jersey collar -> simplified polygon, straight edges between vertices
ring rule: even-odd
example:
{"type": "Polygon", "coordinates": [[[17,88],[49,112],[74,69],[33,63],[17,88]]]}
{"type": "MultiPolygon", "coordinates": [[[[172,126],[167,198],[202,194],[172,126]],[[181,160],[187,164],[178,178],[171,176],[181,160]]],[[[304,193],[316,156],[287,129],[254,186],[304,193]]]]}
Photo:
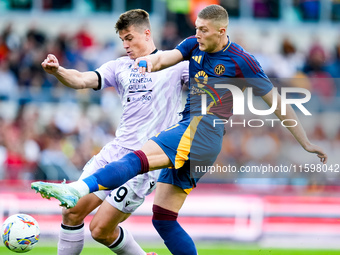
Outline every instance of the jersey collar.
{"type": "Polygon", "coordinates": [[[229,36],[230,35],[227,35],[228,41],[227,45],[226,45],[222,51],[224,52],[230,47],[231,43],[229,36]]]}
{"type": "Polygon", "coordinates": [[[150,55],[154,54],[158,51],[157,47],[153,52],[150,53],[150,55]]]}
{"type": "Polygon", "coordinates": [[[227,51],[231,44],[231,42],[229,37],[227,34],[228,40],[228,42],[226,46],[221,50],[217,52],[211,53],[206,53],[212,56],[217,55],[215,54],[219,54],[223,52],[227,51]]]}

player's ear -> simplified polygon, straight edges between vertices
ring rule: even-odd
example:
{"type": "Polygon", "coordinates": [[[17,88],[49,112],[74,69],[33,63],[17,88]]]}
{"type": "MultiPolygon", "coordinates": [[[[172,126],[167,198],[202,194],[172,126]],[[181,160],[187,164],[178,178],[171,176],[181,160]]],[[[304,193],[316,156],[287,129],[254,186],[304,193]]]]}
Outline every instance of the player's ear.
{"type": "Polygon", "coordinates": [[[222,36],[226,34],[226,28],[222,27],[219,29],[219,35],[222,36]]]}
{"type": "Polygon", "coordinates": [[[148,29],[147,28],[144,32],[144,33],[146,37],[147,42],[149,39],[150,41],[151,35],[151,31],[148,29]]]}

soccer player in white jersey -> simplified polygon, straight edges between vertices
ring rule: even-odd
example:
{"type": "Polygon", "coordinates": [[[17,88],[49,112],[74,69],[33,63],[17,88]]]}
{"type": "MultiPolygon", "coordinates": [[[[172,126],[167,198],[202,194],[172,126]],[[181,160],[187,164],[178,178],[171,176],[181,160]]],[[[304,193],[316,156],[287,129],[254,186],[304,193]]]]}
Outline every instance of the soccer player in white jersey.
{"type": "MultiPolygon", "coordinates": [[[[151,35],[149,16],[144,10],[137,9],[125,12],[121,15],[116,23],[115,29],[123,43],[124,48],[128,56],[107,62],[95,71],[81,72],[71,69],[66,69],[60,66],[56,57],[50,53],[42,63],[42,66],[46,72],[53,75],[65,85],[74,89],[81,89],[90,88],[98,90],[108,87],[114,87],[119,95],[123,108],[123,113],[121,117],[121,121],[116,133],[116,138],[105,146],[102,150],[87,163],[80,179],[87,177],[98,169],[103,167],[108,163],[115,161],[132,151],[139,149],[149,138],[178,121],[181,102],[181,95],[182,85],[188,81],[188,63],[184,62],[162,71],[145,75],[140,74],[134,67],[134,60],[139,57],[150,54],[158,54],[151,35]]],[[[62,210],[63,221],[61,227],[58,245],[58,255],[75,255],[81,253],[84,243],[84,218],[97,207],[101,205],[90,224],[91,235],[95,240],[105,245],[118,255],[146,255],[127,230],[117,225],[126,219],[143,203],[145,196],[151,193],[155,188],[159,171],[155,171],[137,176],[113,191],[101,191],[82,197],[74,208],[62,210]]]]}

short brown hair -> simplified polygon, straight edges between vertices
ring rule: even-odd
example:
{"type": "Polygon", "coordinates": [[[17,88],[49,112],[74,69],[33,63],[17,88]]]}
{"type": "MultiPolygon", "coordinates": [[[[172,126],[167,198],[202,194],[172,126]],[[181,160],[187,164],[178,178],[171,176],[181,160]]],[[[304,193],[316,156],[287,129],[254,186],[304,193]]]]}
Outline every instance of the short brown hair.
{"type": "Polygon", "coordinates": [[[210,5],[202,9],[198,14],[198,18],[202,19],[213,20],[223,23],[227,26],[229,23],[229,19],[228,12],[222,6],[218,5],[210,5]]]}
{"type": "Polygon", "coordinates": [[[119,19],[117,21],[115,26],[116,32],[117,33],[122,30],[128,29],[132,25],[140,27],[140,28],[151,29],[150,21],[149,18],[149,14],[145,11],[141,9],[134,9],[126,12],[120,15],[119,19]]]}

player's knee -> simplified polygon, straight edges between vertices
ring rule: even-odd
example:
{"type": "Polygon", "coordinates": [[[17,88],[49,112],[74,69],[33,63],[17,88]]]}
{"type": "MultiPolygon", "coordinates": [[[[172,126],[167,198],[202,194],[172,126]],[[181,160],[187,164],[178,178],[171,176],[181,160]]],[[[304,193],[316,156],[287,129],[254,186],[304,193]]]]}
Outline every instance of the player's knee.
{"type": "Polygon", "coordinates": [[[74,208],[68,209],[63,208],[62,211],[63,223],[66,225],[74,226],[77,225],[82,224],[85,217],[82,213],[75,209],[74,208]]]}
{"type": "Polygon", "coordinates": [[[94,226],[93,228],[90,224],[90,229],[92,238],[98,242],[102,243],[102,242],[106,240],[106,235],[104,231],[100,227],[94,226]]]}
{"type": "Polygon", "coordinates": [[[112,231],[112,229],[105,228],[105,226],[101,226],[90,224],[90,230],[92,238],[96,241],[105,245],[109,245],[112,244],[113,240],[116,240],[119,234],[119,231],[112,231]]]}
{"type": "Polygon", "coordinates": [[[167,228],[169,224],[169,222],[172,222],[177,221],[178,213],[168,210],[156,205],[153,205],[153,210],[152,208],[153,214],[153,216],[152,221],[153,225],[158,232],[161,232],[167,228]]]}

